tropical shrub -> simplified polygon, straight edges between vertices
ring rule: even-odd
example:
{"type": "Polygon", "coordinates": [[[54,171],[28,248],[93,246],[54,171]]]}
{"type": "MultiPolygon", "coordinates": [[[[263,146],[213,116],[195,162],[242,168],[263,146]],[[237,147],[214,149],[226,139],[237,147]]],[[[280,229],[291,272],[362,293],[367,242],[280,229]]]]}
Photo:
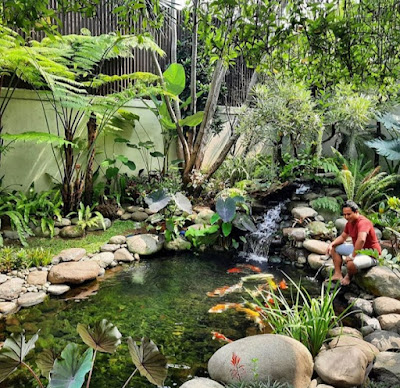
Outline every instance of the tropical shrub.
{"type": "MultiPolygon", "coordinates": [[[[121,334],[116,326],[104,319],[92,327],[81,324],[77,325],[77,330],[82,340],[89,348],[82,354],[77,344],[69,343],[61,353],[61,358],[57,357],[50,349],[46,349],[38,356],[36,363],[42,376],[49,381],[48,388],[66,387],[81,388],[86,381],[86,387],[89,388],[97,352],[108,353],[114,353],[121,343],[121,334]]],[[[125,383],[122,388],[127,387],[130,381],[137,371],[151,383],[158,386],[162,386],[167,375],[167,360],[159,351],[156,345],[149,338],[143,338],[139,347],[132,338],[128,337],[127,341],[130,355],[133,363],[136,368],[125,383]]],[[[25,361],[26,356],[35,348],[35,344],[39,336],[37,332],[27,343],[23,332],[22,334],[12,334],[10,338],[7,338],[0,352],[0,382],[2,382],[20,366],[27,368],[36,381],[39,387],[44,388],[42,380],[25,361]]]]}
{"type": "Polygon", "coordinates": [[[0,250],[0,272],[6,273],[15,270],[28,269],[26,268],[35,267],[46,266],[50,264],[53,256],[51,253],[50,249],[38,248],[25,248],[21,249],[10,247],[5,247],[0,250]]]}
{"type": "Polygon", "coordinates": [[[322,286],[320,296],[315,298],[310,295],[304,287],[295,283],[292,279],[288,277],[292,287],[289,300],[279,288],[275,292],[273,287],[262,294],[262,301],[254,298],[259,307],[259,311],[266,324],[269,324],[274,333],[286,335],[299,341],[305,345],[309,350],[314,358],[317,355],[322,345],[328,338],[328,331],[340,324],[341,320],[347,316],[350,306],[338,315],[334,312],[333,302],[339,292],[339,283],[334,288],[331,281],[322,286]]]}
{"type": "Polygon", "coordinates": [[[77,225],[86,235],[87,229],[101,225],[105,231],[106,228],[103,215],[99,211],[95,211],[96,204],[91,207],[87,204],[86,208],[82,202],[79,204],[79,208],[77,212],[70,212],[69,216],[77,214],[78,220],[77,225]]]}

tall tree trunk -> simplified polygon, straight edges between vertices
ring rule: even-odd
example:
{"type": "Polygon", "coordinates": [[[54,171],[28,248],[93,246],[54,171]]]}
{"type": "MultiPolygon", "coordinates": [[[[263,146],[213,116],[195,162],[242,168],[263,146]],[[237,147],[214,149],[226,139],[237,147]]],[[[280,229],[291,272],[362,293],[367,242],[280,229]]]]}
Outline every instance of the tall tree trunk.
{"type": "Polygon", "coordinates": [[[93,195],[93,168],[95,156],[95,143],[97,136],[97,129],[96,114],[92,113],[88,121],[87,125],[88,147],[89,152],[87,166],[85,174],[84,197],[84,201],[85,205],[92,205],[93,195]]]}

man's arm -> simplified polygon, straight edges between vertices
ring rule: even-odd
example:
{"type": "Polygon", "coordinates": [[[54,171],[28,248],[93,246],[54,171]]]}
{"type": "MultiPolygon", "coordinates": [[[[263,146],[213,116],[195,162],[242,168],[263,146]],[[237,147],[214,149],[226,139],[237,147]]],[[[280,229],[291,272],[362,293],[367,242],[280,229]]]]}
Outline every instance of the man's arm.
{"type": "Polygon", "coordinates": [[[327,249],[327,254],[331,254],[332,248],[333,248],[339,245],[344,243],[347,239],[348,238],[348,234],[344,232],[339,236],[331,243],[329,245],[327,249]]]}
{"type": "Polygon", "coordinates": [[[352,259],[356,256],[356,251],[363,249],[364,245],[366,241],[367,236],[367,232],[359,232],[357,238],[352,255],[353,256],[349,258],[352,259]]]}

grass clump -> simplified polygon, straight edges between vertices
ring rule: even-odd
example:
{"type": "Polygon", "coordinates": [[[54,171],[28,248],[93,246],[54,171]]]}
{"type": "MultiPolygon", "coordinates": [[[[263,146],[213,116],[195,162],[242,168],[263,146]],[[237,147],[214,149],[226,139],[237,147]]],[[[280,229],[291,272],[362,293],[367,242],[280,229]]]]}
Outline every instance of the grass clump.
{"type": "Polygon", "coordinates": [[[322,345],[328,338],[328,332],[335,327],[340,325],[342,319],[347,316],[351,306],[346,309],[340,314],[336,315],[333,306],[333,302],[339,291],[339,284],[333,286],[331,281],[321,287],[321,294],[317,298],[311,297],[307,291],[288,277],[291,284],[290,291],[290,297],[286,297],[279,288],[276,291],[272,288],[262,294],[262,301],[255,299],[260,308],[259,310],[263,320],[270,325],[274,333],[288,336],[297,340],[307,347],[314,358],[317,355],[322,345]]]}
{"type": "Polygon", "coordinates": [[[35,267],[46,266],[50,264],[53,256],[51,252],[48,248],[39,247],[35,248],[21,248],[21,249],[10,247],[6,247],[1,249],[0,250],[0,272],[9,272],[13,270],[17,270],[26,269],[31,267],[35,267]]]}

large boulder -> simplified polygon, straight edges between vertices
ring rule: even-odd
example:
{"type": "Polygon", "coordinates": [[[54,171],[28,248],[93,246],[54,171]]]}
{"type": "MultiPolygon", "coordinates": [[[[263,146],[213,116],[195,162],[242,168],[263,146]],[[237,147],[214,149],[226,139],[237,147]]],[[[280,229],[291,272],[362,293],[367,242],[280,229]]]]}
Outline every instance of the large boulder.
{"type": "Polygon", "coordinates": [[[21,293],[24,282],[24,280],[20,278],[11,278],[11,279],[7,281],[0,285],[0,299],[8,300],[9,301],[18,298],[19,294],[21,293]]]}
{"type": "Polygon", "coordinates": [[[184,383],[180,388],[224,388],[224,386],[213,380],[206,378],[201,377],[197,377],[184,383]]]}
{"type": "Polygon", "coordinates": [[[84,236],[84,230],[78,226],[76,225],[70,225],[72,226],[67,226],[62,229],[61,228],[60,235],[63,238],[79,238],[84,236]]]}
{"type": "Polygon", "coordinates": [[[377,357],[372,370],[372,373],[378,381],[384,382],[387,387],[398,387],[400,384],[400,353],[388,352],[381,352],[377,357]]]}
{"type": "Polygon", "coordinates": [[[368,359],[365,353],[360,349],[354,346],[348,346],[344,347],[337,347],[320,352],[315,359],[315,363],[314,370],[323,381],[324,382],[338,388],[348,388],[360,385],[364,382],[366,369],[368,364],[368,359]]]}
{"type": "Polygon", "coordinates": [[[52,262],[57,264],[60,262],[78,261],[86,255],[86,250],[83,248],[69,248],[71,249],[67,249],[63,250],[58,254],[53,257],[52,262]]]}
{"type": "Polygon", "coordinates": [[[386,314],[392,314],[390,313],[400,314],[400,300],[388,297],[377,297],[373,302],[373,308],[376,315],[378,316],[386,314]]]}
{"type": "Polygon", "coordinates": [[[53,266],[49,272],[48,279],[51,283],[56,284],[62,284],[66,283],[75,284],[79,284],[89,280],[95,279],[99,273],[100,267],[97,262],[93,261],[85,261],[81,262],[69,262],[63,263],[53,266]]]}
{"type": "Polygon", "coordinates": [[[303,247],[309,251],[313,253],[316,253],[321,255],[325,255],[329,244],[323,241],[312,239],[308,239],[303,242],[303,247]]]}
{"type": "Polygon", "coordinates": [[[376,330],[368,335],[364,337],[364,340],[372,344],[381,352],[386,351],[392,349],[400,349],[400,335],[394,332],[387,331],[381,330],[376,330]]]}
{"type": "Polygon", "coordinates": [[[151,234],[141,234],[136,236],[128,237],[127,240],[128,250],[133,253],[136,253],[140,255],[151,255],[158,252],[162,249],[164,240],[160,236],[151,234]]]}
{"type": "Polygon", "coordinates": [[[376,266],[366,271],[362,271],[356,275],[354,281],[361,287],[367,291],[367,292],[376,296],[385,296],[397,299],[400,299],[400,278],[390,269],[386,267],[382,266],[376,266]]]}
{"type": "Polygon", "coordinates": [[[231,364],[236,362],[236,369],[240,375],[241,381],[248,382],[257,380],[262,381],[272,380],[291,384],[296,388],[307,388],[310,384],[313,371],[313,362],[311,354],[305,346],[292,338],[280,335],[270,334],[265,334],[247,337],[228,344],[219,349],[210,359],[208,365],[209,376],[213,379],[225,383],[231,383],[239,381],[232,371],[233,365],[231,364]],[[257,359],[257,377],[255,377],[253,372],[254,366],[254,359],[257,359]]]}
{"type": "Polygon", "coordinates": [[[312,218],[318,215],[317,211],[316,211],[310,207],[296,207],[291,210],[291,212],[293,217],[297,219],[303,220],[307,218],[312,218]]]}
{"type": "Polygon", "coordinates": [[[343,232],[346,225],[347,224],[347,220],[344,218],[342,217],[335,220],[335,226],[338,232],[338,234],[341,234],[343,232]]]}

